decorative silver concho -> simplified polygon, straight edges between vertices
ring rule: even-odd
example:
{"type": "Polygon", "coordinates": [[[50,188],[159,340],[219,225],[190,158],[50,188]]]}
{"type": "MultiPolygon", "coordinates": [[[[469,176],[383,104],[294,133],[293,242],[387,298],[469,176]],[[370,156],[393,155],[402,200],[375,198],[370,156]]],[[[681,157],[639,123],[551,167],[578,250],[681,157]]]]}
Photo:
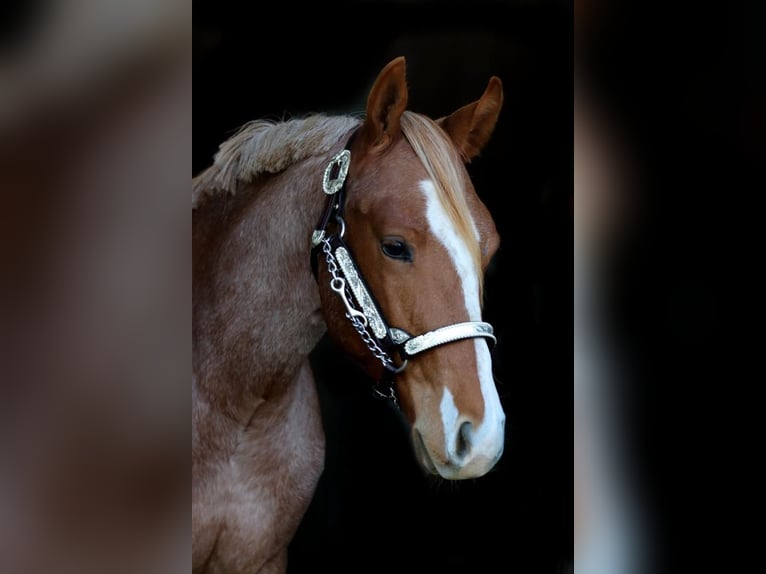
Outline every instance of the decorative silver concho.
{"type": "Polygon", "coordinates": [[[335,155],[330,161],[326,167],[323,176],[323,190],[325,194],[332,195],[338,192],[342,187],[345,181],[349,167],[351,154],[349,150],[345,149],[335,155]],[[336,167],[338,171],[335,177],[332,176],[333,172],[336,167]]]}

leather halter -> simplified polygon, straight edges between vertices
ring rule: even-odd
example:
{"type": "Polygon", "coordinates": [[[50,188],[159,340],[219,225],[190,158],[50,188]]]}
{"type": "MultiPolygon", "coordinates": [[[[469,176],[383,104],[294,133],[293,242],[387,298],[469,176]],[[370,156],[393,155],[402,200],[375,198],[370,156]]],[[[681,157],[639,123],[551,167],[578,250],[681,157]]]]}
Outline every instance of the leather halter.
{"type": "Polygon", "coordinates": [[[390,326],[386,320],[343,238],[345,231],[345,223],[342,216],[345,202],[346,178],[351,158],[350,146],[353,139],[353,133],[344,149],[335,155],[327,165],[323,174],[323,190],[326,195],[325,207],[312,235],[311,266],[314,277],[318,282],[318,260],[320,252],[324,253],[331,277],[330,287],[340,297],[346,308],[346,316],[355,328],[369,349],[384,364],[384,379],[378,383],[385,387],[384,391],[376,389],[378,394],[397,402],[393,389],[393,377],[405,369],[410,358],[433,348],[468,338],[484,338],[496,342],[492,325],[481,321],[469,321],[448,325],[414,336],[403,329],[390,326]],[[335,231],[329,234],[328,227],[335,222],[335,231]],[[394,360],[395,355],[400,359],[398,366],[394,360]]]}

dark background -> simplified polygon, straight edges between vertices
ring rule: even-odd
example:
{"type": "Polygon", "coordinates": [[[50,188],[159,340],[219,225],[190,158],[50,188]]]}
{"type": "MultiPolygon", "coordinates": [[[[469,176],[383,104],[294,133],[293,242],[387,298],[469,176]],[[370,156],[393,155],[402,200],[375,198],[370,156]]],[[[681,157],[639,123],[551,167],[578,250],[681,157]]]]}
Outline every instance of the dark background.
{"type": "Polygon", "coordinates": [[[653,558],[651,573],[745,571],[761,560],[760,528],[752,529],[754,517],[762,516],[762,447],[763,313],[763,195],[766,183],[766,4],[757,1],[716,3],[619,1],[591,0],[577,3],[577,75],[599,100],[633,153],[633,220],[612,263],[608,301],[612,334],[624,353],[627,443],[632,481],[640,486],[640,509],[647,513],[653,558]]]}
{"type": "Polygon", "coordinates": [[[572,7],[564,2],[474,3],[461,5],[431,2],[351,2],[307,10],[300,3],[280,2],[278,11],[259,12],[260,3],[219,1],[194,2],[194,174],[208,165],[220,142],[246,121],[266,117],[274,119],[314,112],[345,113],[363,111],[367,92],[378,71],[395,56],[406,56],[411,109],[436,118],[480,97],[491,74],[503,79],[505,104],[490,145],[468,168],[478,192],[494,216],[503,243],[487,276],[485,318],[496,328],[495,371],[507,419],[506,452],[494,471],[478,480],[449,483],[428,478],[417,468],[404,426],[390,403],[372,397],[369,381],[327,341],[322,342],[312,357],[316,368],[327,437],[326,467],[312,504],[290,548],[289,572],[485,572],[569,572],[572,558],[572,211],[572,7]]]}

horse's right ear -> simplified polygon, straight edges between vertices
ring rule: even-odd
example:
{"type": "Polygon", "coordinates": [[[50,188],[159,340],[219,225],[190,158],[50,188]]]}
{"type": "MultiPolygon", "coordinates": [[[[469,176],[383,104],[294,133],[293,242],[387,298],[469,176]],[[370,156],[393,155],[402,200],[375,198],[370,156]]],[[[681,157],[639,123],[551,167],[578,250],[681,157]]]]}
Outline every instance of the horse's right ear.
{"type": "Polygon", "coordinates": [[[386,65],[378,75],[368,95],[365,121],[361,129],[361,137],[368,147],[382,149],[388,146],[399,132],[400,128],[400,117],[406,108],[408,100],[408,93],[406,81],[405,57],[397,57],[386,65]]]}

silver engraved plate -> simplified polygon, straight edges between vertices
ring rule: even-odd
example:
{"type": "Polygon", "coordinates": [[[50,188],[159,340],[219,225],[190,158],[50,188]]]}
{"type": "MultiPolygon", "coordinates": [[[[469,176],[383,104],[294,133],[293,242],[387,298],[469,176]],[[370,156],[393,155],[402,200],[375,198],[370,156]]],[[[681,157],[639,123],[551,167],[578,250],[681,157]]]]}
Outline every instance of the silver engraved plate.
{"type": "Polygon", "coordinates": [[[495,341],[492,327],[489,323],[483,322],[466,322],[451,325],[430,331],[416,337],[409,339],[404,345],[405,352],[409,355],[414,355],[435,347],[448,343],[468,338],[482,337],[491,339],[495,341]]]}
{"type": "Polygon", "coordinates": [[[358,274],[355,266],[348,251],[343,247],[338,247],[335,252],[335,256],[345,276],[350,288],[368,321],[368,324],[372,330],[373,334],[379,339],[385,338],[386,332],[386,327],[370,295],[358,274]]]}
{"type": "Polygon", "coordinates": [[[345,181],[348,171],[351,156],[350,151],[344,149],[333,157],[325,169],[323,176],[323,190],[325,194],[332,195],[338,192],[342,187],[345,181]]]}

